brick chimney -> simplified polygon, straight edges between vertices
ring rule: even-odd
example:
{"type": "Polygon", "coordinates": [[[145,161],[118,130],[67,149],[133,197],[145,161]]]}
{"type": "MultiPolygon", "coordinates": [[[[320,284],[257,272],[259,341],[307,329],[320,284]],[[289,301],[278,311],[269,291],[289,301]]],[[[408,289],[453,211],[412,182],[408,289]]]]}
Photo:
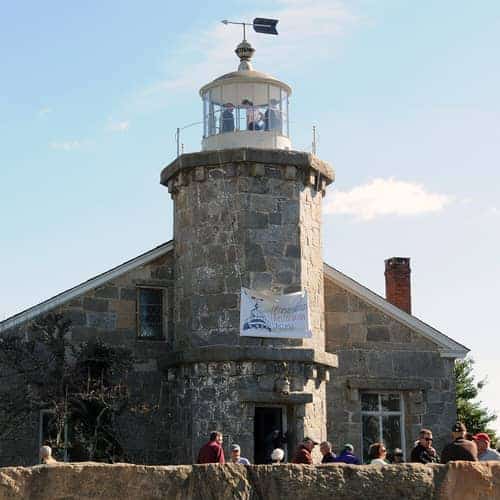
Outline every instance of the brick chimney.
{"type": "Polygon", "coordinates": [[[410,258],[394,257],[386,260],[385,261],[386,296],[387,301],[398,307],[411,315],[411,294],[410,271],[410,258]]]}

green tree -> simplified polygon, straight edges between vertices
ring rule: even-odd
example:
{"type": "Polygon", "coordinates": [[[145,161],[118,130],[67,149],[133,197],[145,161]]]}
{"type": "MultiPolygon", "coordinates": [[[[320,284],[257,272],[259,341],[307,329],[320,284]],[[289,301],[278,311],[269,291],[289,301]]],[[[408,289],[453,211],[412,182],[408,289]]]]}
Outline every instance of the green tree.
{"type": "Polygon", "coordinates": [[[477,399],[480,391],[487,382],[487,378],[476,382],[473,372],[474,359],[470,358],[456,361],[454,371],[455,375],[456,391],[457,419],[466,425],[468,432],[475,434],[479,432],[485,432],[489,434],[494,443],[497,438],[494,430],[489,427],[489,424],[497,419],[497,415],[486,408],[482,406],[482,402],[477,399]]]}

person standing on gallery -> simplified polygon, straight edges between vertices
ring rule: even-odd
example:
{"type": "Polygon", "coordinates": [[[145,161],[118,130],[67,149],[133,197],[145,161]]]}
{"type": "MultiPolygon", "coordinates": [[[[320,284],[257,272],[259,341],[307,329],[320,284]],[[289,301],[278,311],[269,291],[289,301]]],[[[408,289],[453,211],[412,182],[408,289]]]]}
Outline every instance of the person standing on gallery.
{"type": "Polygon", "coordinates": [[[219,463],[224,464],[225,462],[224,452],[222,446],[223,438],[222,433],[216,431],[211,432],[209,441],[204,445],[200,449],[197,460],[197,464],[219,463]]]}

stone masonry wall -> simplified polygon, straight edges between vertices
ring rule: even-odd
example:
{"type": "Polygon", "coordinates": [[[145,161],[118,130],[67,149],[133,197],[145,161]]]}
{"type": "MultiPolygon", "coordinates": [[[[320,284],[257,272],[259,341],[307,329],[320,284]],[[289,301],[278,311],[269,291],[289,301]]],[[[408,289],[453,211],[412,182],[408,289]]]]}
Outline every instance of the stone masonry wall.
{"type": "Polygon", "coordinates": [[[263,340],[239,337],[239,301],[241,286],[276,293],[285,293],[305,289],[309,293],[313,338],[305,340],[266,339],[266,345],[305,346],[324,351],[322,266],[321,249],[321,201],[328,178],[315,169],[307,155],[283,151],[253,151],[245,160],[246,150],[185,155],[163,170],[162,183],[167,184],[174,200],[175,277],[176,281],[175,297],[176,349],[181,350],[192,347],[217,344],[236,345],[260,345],[263,340]],[[256,161],[248,161],[255,156],[256,161]]]}
{"type": "Polygon", "coordinates": [[[453,360],[441,357],[435,344],[364,302],[356,296],[342,289],[326,277],[325,287],[326,351],[338,353],[339,367],[327,388],[328,410],[328,435],[338,447],[347,442],[353,443],[360,454],[362,433],[360,395],[363,390],[400,392],[404,398],[406,450],[408,457],[421,426],[433,429],[436,448],[440,451],[449,438],[451,426],[456,418],[453,360]]]}
{"type": "Polygon", "coordinates": [[[285,406],[287,411],[287,429],[290,434],[288,448],[289,454],[293,453],[296,443],[308,434],[318,439],[326,439],[324,423],[326,418],[325,389],[327,376],[323,369],[313,364],[252,361],[237,362],[222,362],[196,363],[168,369],[166,392],[168,405],[172,409],[170,426],[171,442],[167,463],[193,463],[196,459],[199,448],[205,443],[211,431],[220,429],[224,435],[224,447],[228,458],[231,443],[239,443],[242,449],[242,454],[254,461],[254,424],[255,406],[270,404],[285,406]],[[290,394],[282,394],[280,387],[285,376],[290,381],[290,394]],[[311,403],[301,398],[304,394],[309,395],[311,403]]]}
{"type": "MultiPolygon", "coordinates": [[[[70,341],[76,345],[95,338],[99,338],[112,345],[129,347],[137,360],[128,381],[132,394],[139,395],[142,400],[151,405],[156,405],[162,397],[162,375],[157,360],[171,349],[173,322],[173,278],[172,251],[143,266],[135,269],[65,304],[54,311],[62,313],[72,321],[70,341]],[[164,288],[164,340],[143,340],[137,338],[137,286],[151,286],[164,288]]],[[[119,424],[125,439],[125,445],[128,460],[146,463],[164,463],[165,449],[169,448],[161,428],[167,408],[162,407],[156,413],[146,417],[127,415],[119,424]],[[155,420],[154,426],[151,420],[155,420]]],[[[23,464],[30,465],[38,462],[40,419],[38,412],[33,412],[23,428],[19,428],[16,433],[0,442],[0,464],[23,464]]],[[[19,333],[29,333],[29,322],[17,328],[19,333]]]]}

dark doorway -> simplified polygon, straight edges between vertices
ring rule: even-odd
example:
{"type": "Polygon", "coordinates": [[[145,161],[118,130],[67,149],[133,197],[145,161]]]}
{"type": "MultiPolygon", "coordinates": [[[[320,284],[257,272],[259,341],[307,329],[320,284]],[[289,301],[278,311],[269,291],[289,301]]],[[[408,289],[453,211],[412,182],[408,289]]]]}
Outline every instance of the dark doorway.
{"type": "Polygon", "coordinates": [[[277,447],[284,448],[283,435],[284,431],[283,426],[283,407],[268,407],[255,407],[254,430],[254,464],[261,464],[270,463],[270,455],[273,449],[277,447]],[[279,432],[273,434],[273,431],[279,432]]]}

